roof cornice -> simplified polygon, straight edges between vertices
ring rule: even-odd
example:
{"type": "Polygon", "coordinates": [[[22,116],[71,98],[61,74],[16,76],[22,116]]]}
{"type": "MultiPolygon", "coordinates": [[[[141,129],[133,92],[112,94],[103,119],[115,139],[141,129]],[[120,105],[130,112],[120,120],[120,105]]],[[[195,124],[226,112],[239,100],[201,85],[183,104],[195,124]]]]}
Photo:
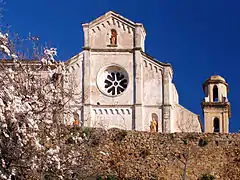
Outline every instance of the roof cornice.
{"type": "Polygon", "coordinates": [[[145,33],[146,33],[145,29],[143,25],[144,24],[138,23],[136,23],[128,19],[117,13],[113,11],[108,11],[108,12],[101,16],[88,23],[85,23],[81,25],[84,26],[89,26],[87,27],[92,28],[99,24],[100,24],[106,20],[112,17],[113,18],[116,20],[120,21],[124,23],[133,28],[135,28],[137,26],[141,26],[141,27],[145,33]]]}

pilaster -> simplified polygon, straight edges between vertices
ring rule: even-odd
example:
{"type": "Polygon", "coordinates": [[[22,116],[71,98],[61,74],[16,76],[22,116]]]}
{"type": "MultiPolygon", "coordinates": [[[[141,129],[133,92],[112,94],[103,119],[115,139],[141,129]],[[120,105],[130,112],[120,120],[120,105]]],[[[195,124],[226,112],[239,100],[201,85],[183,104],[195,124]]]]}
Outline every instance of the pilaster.
{"type": "Polygon", "coordinates": [[[138,49],[142,49],[140,50],[145,51],[145,46],[144,48],[145,44],[144,46],[145,38],[146,34],[142,24],[140,23],[136,23],[135,28],[135,45],[134,47],[138,49]]]}
{"type": "Polygon", "coordinates": [[[164,67],[163,72],[163,91],[164,95],[163,100],[163,132],[169,133],[170,131],[171,133],[171,122],[172,114],[171,116],[172,106],[172,100],[171,102],[172,94],[172,71],[171,67],[164,67]]]}
{"type": "Polygon", "coordinates": [[[84,126],[90,126],[92,125],[91,118],[91,108],[90,104],[91,94],[91,87],[89,81],[90,83],[90,69],[91,71],[90,64],[90,51],[88,50],[84,50],[83,53],[83,70],[82,68],[83,76],[83,82],[84,86],[83,87],[83,117],[84,123],[83,121],[84,126]]]}
{"type": "Polygon", "coordinates": [[[141,54],[141,52],[144,48],[143,44],[144,44],[143,28],[142,24],[138,23],[136,23],[135,28],[133,56],[133,62],[134,60],[133,67],[133,76],[134,88],[133,86],[134,92],[133,90],[134,96],[134,118],[133,118],[136,130],[142,130],[144,129],[143,110],[143,81],[142,83],[143,75],[143,70],[142,63],[143,65],[141,54]]]}
{"type": "Polygon", "coordinates": [[[84,36],[84,48],[89,48],[90,47],[89,40],[89,25],[87,22],[86,24],[82,24],[83,28],[84,36]]]}

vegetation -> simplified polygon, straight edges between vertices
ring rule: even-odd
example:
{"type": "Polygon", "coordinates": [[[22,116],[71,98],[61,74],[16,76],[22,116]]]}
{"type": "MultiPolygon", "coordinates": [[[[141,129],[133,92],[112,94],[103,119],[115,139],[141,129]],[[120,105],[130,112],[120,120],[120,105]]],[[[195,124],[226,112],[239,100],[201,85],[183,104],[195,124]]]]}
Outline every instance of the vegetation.
{"type": "Polygon", "coordinates": [[[201,180],[214,180],[215,178],[213,175],[209,174],[204,174],[198,179],[201,180]]]}

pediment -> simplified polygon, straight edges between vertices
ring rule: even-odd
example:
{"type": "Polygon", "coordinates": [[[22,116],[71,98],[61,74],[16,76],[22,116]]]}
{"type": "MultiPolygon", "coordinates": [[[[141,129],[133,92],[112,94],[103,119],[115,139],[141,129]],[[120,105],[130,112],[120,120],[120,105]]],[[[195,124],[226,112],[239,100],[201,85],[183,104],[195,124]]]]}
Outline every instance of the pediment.
{"type": "MultiPolygon", "coordinates": [[[[128,31],[129,33],[133,33],[136,25],[137,24],[139,25],[140,23],[135,23],[128,19],[115,12],[111,11],[110,11],[108,12],[94,20],[89,23],[88,22],[89,30],[90,28],[92,32],[102,31],[100,30],[104,29],[109,26],[112,27],[118,27],[118,29],[120,28],[125,31],[128,31]]],[[[142,27],[144,30],[143,26],[142,27]]]]}
{"type": "Polygon", "coordinates": [[[113,49],[111,48],[118,49],[131,49],[135,47],[140,48],[144,51],[144,44],[146,33],[144,28],[141,23],[135,23],[128,19],[112,11],[109,11],[102,16],[88,23],[83,24],[84,38],[84,47],[95,49],[113,49]]]}

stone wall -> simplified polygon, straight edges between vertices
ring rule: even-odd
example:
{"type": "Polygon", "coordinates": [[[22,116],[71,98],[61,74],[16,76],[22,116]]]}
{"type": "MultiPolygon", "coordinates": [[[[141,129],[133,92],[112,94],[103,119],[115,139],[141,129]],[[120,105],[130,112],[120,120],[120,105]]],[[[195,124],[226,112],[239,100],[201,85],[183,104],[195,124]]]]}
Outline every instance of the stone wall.
{"type": "Polygon", "coordinates": [[[175,104],[174,109],[174,116],[173,121],[171,125],[172,127],[172,132],[202,132],[199,116],[198,115],[193,113],[179,104],[175,104]]]}
{"type": "Polygon", "coordinates": [[[200,179],[204,176],[213,176],[217,179],[239,179],[240,175],[240,134],[215,134],[193,133],[175,133],[169,134],[127,131],[116,129],[111,129],[107,131],[99,129],[85,129],[84,131],[94,139],[91,140],[92,146],[88,150],[91,156],[88,163],[95,169],[86,167],[84,173],[92,177],[102,176],[117,177],[121,179],[129,178],[134,179],[181,179],[185,171],[187,179],[200,179]]]}
{"type": "Polygon", "coordinates": [[[163,67],[144,56],[142,56],[143,62],[144,62],[143,69],[143,101],[144,105],[154,105],[158,107],[158,109],[161,104],[162,106],[162,71],[163,67]]]}

